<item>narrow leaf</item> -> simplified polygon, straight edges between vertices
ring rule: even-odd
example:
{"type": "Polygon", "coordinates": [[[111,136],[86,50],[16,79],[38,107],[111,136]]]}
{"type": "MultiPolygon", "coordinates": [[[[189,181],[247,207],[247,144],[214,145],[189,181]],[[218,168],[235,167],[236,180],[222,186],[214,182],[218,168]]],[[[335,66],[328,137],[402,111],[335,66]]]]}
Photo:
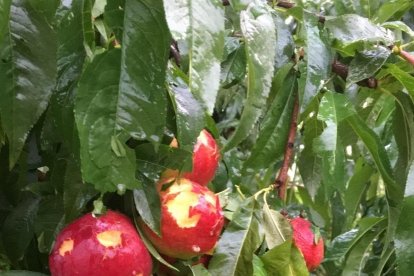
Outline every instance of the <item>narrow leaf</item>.
{"type": "Polygon", "coordinates": [[[257,201],[252,197],[245,201],[233,215],[233,219],[226,228],[219,241],[212,259],[211,260],[209,266],[209,272],[213,275],[253,275],[253,266],[252,264],[254,251],[259,247],[261,240],[258,232],[259,230],[259,224],[254,214],[257,209],[257,201]]]}
{"type": "Polygon", "coordinates": [[[326,20],[325,25],[329,30],[335,40],[334,46],[345,55],[353,55],[355,51],[363,48],[366,43],[370,43],[372,45],[382,42],[386,45],[391,45],[394,41],[394,37],[392,33],[384,28],[375,24],[368,19],[355,14],[346,15],[335,17],[326,20]]]}
{"type": "Polygon", "coordinates": [[[282,157],[284,152],[285,146],[288,136],[294,103],[296,95],[297,84],[296,79],[296,74],[292,72],[284,79],[279,79],[280,83],[272,85],[272,94],[274,89],[280,88],[275,97],[267,113],[264,118],[258,137],[252,150],[249,158],[244,165],[244,170],[251,171],[268,167],[282,157]]]}
{"type": "Polygon", "coordinates": [[[412,270],[412,264],[414,261],[414,244],[412,236],[414,229],[414,223],[412,219],[406,219],[411,216],[414,209],[414,162],[412,162],[409,172],[406,184],[405,193],[405,197],[402,206],[401,214],[396,231],[395,240],[394,239],[397,256],[397,259],[399,271],[401,275],[410,274],[412,270]]]}
{"type": "Polygon", "coordinates": [[[355,57],[350,64],[349,68],[349,72],[347,78],[347,85],[349,85],[374,76],[377,71],[381,68],[391,54],[391,51],[385,47],[381,46],[376,46],[372,49],[363,51],[358,53],[355,57]]]}
{"type": "Polygon", "coordinates": [[[25,200],[21,201],[19,205],[9,214],[3,224],[2,233],[3,243],[7,254],[10,259],[15,262],[21,260],[23,257],[26,249],[29,245],[31,241],[34,237],[34,225],[38,210],[39,206],[40,198],[28,198],[25,200]]]}
{"type": "Polygon", "coordinates": [[[308,12],[304,11],[303,16],[307,47],[305,51],[306,55],[305,57],[306,63],[303,76],[299,86],[299,93],[301,105],[301,109],[305,110],[314,97],[315,97],[321,88],[324,80],[327,79],[331,61],[331,54],[324,37],[327,35],[318,28],[318,17],[308,12]]]}
{"type": "Polygon", "coordinates": [[[247,97],[238,127],[233,135],[225,146],[224,151],[227,151],[236,146],[246,138],[261,114],[270,90],[274,68],[275,48],[275,42],[276,38],[275,33],[273,19],[270,12],[267,8],[259,3],[251,3],[246,10],[242,11],[240,15],[241,28],[243,36],[245,40],[245,45],[247,60],[247,97]]]}
{"type": "Polygon", "coordinates": [[[188,43],[190,63],[189,74],[189,84],[191,92],[201,99],[209,114],[212,114],[215,103],[220,81],[220,62],[222,57],[224,44],[224,11],[222,1],[218,0],[164,0],[164,6],[168,25],[172,35],[175,40],[183,40],[188,43]]]}
{"type": "Polygon", "coordinates": [[[192,151],[197,138],[204,125],[204,112],[200,103],[196,100],[186,84],[183,80],[179,78],[179,73],[177,68],[173,68],[173,75],[170,77],[168,90],[174,109],[176,117],[177,139],[178,139],[180,148],[192,151]]]}
{"type": "Polygon", "coordinates": [[[398,67],[397,65],[393,64],[388,64],[386,70],[400,82],[407,90],[413,102],[414,102],[414,77],[407,72],[398,67]]]}

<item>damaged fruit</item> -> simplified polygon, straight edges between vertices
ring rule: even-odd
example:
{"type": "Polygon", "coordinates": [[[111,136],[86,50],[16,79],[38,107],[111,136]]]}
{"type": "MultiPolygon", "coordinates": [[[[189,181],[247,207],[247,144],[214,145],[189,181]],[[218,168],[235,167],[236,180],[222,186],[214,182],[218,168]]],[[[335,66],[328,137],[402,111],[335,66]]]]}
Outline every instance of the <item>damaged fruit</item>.
{"type": "Polygon", "coordinates": [[[291,220],[290,222],[293,229],[293,239],[296,246],[301,252],[304,257],[308,270],[311,271],[315,270],[320,264],[324,257],[324,242],[322,238],[315,234],[312,230],[311,224],[308,220],[298,217],[291,220]]]}
{"type": "Polygon", "coordinates": [[[64,228],[57,237],[53,248],[49,258],[49,265],[52,276],[91,275],[120,275],[143,276],[151,275],[152,269],[152,260],[147,250],[137,232],[135,227],[127,217],[119,213],[112,211],[108,211],[103,215],[96,217],[90,213],[76,220],[64,228]]]}
{"type": "Polygon", "coordinates": [[[171,184],[165,183],[165,191],[160,186],[161,212],[161,236],[159,236],[146,225],[142,222],[143,230],[159,252],[171,257],[183,259],[187,259],[210,252],[214,249],[222,229],[224,222],[223,213],[217,196],[206,188],[188,179],[179,179],[171,184]]]}
{"type": "MultiPolygon", "coordinates": [[[[220,157],[220,153],[219,148],[215,140],[211,134],[206,130],[202,130],[199,135],[193,150],[192,165],[192,172],[184,172],[180,177],[194,181],[203,186],[207,186],[210,181],[214,178],[219,162],[220,157]]],[[[167,169],[163,174],[162,178],[178,177],[179,173],[177,170],[167,169]]],[[[170,145],[172,147],[178,147],[178,141],[174,138],[170,145]]]]}

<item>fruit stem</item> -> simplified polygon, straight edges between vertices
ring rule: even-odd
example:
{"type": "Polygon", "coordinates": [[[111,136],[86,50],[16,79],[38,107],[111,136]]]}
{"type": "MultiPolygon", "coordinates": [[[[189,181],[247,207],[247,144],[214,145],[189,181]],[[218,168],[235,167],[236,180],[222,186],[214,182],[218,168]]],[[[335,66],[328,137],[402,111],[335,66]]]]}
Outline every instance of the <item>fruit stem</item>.
{"type": "Polygon", "coordinates": [[[299,109],[299,102],[298,95],[296,95],[290,126],[287,143],[286,144],[283,163],[278,175],[273,185],[278,192],[278,195],[281,200],[285,202],[286,198],[286,193],[289,167],[294,153],[294,145],[296,134],[297,128],[297,124],[299,109]]]}

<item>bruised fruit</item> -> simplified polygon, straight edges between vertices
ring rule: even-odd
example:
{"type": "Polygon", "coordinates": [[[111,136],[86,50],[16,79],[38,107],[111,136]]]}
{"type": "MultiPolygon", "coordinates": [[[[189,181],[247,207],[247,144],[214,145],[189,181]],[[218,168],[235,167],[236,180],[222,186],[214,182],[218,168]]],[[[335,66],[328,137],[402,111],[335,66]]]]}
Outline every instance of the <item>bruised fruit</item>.
{"type": "Polygon", "coordinates": [[[119,275],[144,276],[151,275],[152,269],[152,260],[147,250],[137,232],[134,226],[127,217],[119,213],[113,211],[109,211],[100,217],[95,217],[90,213],[76,220],[64,228],[58,235],[49,259],[49,265],[52,276],[70,276],[74,275],[85,276],[119,275]]]}
{"type": "Polygon", "coordinates": [[[317,268],[322,261],[324,257],[324,243],[321,237],[317,238],[313,232],[311,227],[311,223],[307,220],[300,217],[298,217],[291,220],[290,222],[293,229],[293,239],[296,246],[301,252],[304,257],[308,270],[312,271],[317,268]]]}
{"type": "Polygon", "coordinates": [[[224,218],[218,197],[206,188],[190,180],[181,178],[177,180],[173,183],[164,191],[161,186],[160,192],[161,206],[161,237],[155,233],[146,225],[142,222],[143,230],[159,252],[171,257],[183,259],[187,259],[207,253],[213,250],[221,232],[224,222],[224,218]]]}
{"type": "MultiPolygon", "coordinates": [[[[202,130],[199,135],[193,150],[192,167],[192,172],[184,172],[181,177],[194,181],[201,185],[206,186],[213,179],[219,163],[220,156],[220,152],[217,144],[215,140],[210,133],[206,130],[202,130]]],[[[166,170],[161,178],[177,177],[179,173],[177,170],[166,170]]],[[[172,147],[178,147],[178,141],[174,138],[170,145],[172,147]]]]}

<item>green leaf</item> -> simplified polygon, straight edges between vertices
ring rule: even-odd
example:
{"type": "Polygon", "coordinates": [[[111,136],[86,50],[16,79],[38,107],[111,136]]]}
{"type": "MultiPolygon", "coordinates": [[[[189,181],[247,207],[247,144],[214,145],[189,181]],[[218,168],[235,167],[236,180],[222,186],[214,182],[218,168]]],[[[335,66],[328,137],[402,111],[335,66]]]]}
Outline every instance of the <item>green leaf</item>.
{"type": "Polygon", "coordinates": [[[353,176],[349,179],[346,191],[344,200],[346,215],[346,223],[348,227],[351,227],[354,220],[360,204],[364,194],[369,184],[370,178],[374,171],[372,167],[368,164],[364,162],[365,161],[361,158],[356,162],[353,176]]]}
{"type": "Polygon", "coordinates": [[[134,0],[127,0],[125,6],[124,28],[122,50],[121,67],[119,85],[119,90],[117,109],[117,123],[118,127],[128,131],[132,137],[140,140],[147,139],[155,143],[160,143],[166,121],[166,113],[167,97],[164,89],[165,75],[169,53],[170,38],[161,1],[142,0],[138,1],[134,0]]]}
{"type": "Polygon", "coordinates": [[[8,257],[14,262],[21,260],[23,257],[26,249],[34,237],[34,227],[37,214],[39,207],[40,198],[29,197],[21,202],[18,206],[13,209],[4,222],[2,230],[3,243],[8,257]]]}
{"type": "Polygon", "coordinates": [[[373,158],[376,165],[386,185],[386,187],[388,202],[392,207],[398,206],[400,201],[403,194],[402,188],[395,182],[389,159],[387,154],[379,138],[374,131],[367,127],[367,126],[356,114],[347,118],[347,121],[351,126],[357,135],[358,135],[365,145],[373,158]]]}
{"type": "Polygon", "coordinates": [[[123,185],[131,189],[137,186],[135,178],[135,160],[134,151],[128,148],[123,144],[125,156],[117,156],[115,152],[111,149],[111,138],[115,135],[121,136],[117,139],[124,139],[124,144],[129,137],[126,134],[119,131],[120,126],[117,122],[119,116],[117,112],[119,97],[119,67],[121,59],[121,52],[118,50],[113,50],[109,52],[98,56],[86,69],[83,76],[80,81],[77,96],[75,108],[75,117],[79,133],[81,154],[82,174],[84,181],[94,184],[96,189],[102,192],[117,190],[118,185],[123,185]],[[96,79],[102,79],[98,83],[96,79]]]}
{"type": "Polygon", "coordinates": [[[126,0],[109,0],[111,1],[107,1],[107,5],[105,6],[104,19],[105,22],[109,28],[113,31],[118,42],[122,44],[123,29],[124,27],[123,23],[125,3],[126,0]]]}
{"type": "Polygon", "coordinates": [[[392,18],[399,18],[406,12],[414,6],[414,3],[410,0],[392,0],[394,1],[389,1],[383,2],[382,6],[378,9],[374,17],[375,21],[381,23],[387,21],[392,18]]]}
{"type": "Polygon", "coordinates": [[[183,40],[187,42],[189,50],[190,65],[189,72],[189,85],[191,92],[201,99],[209,114],[212,114],[215,103],[220,81],[220,62],[222,57],[224,44],[224,10],[221,0],[209,0],[205,1],[199,0],[163,0],[168,25],[172,35],[175,40],[183,40]]]}
{"type": "Polygon", "coordinates": [[[95,18],[103,14],[105,9],[105,7],[107,4],[107,0],[95,0],[92,10],[92,17],[95,18]]]}
{"type": "Polygon", "coordinates": [[[99,193],[92,186],[85,183],[82,180],[79,161],[74,159],[68,159],[66,166],[66,170],[64,175],[63,192],[63,201],[65,218],[65,222],[67,223],[72,221],[76,218],[83,212],[86,205],[92,198],[99,193]]]}
{"type": "Polygon", "coordinates": [[[413,102],[414,102],[414,77],[396,65],[394,64],[387,64],[386,72],[387,71],[388,72],[394,77],[405,87],[413,102]]]}
{"type": "Polygon", "coordinates": [[[141,189],[134,189],[133,194],[135,206],[142,219],[155,233],[159,234],[160,232],[161,209],[159,196],[156,188],[156,184],[142,174],[140,172],[138,177],[142,185],[141,189]]]}
{"type": "Polygon", "coordinates": [[[196,264],[198,265],[190,266],[191,271],[193,276],[209,276],[211,275],[208,271],[204,266],[203,264],[196,264]]]}
{"type": "Polygon", "coordinates": [[[221,84],[226,87],[231,85],[236,82],[241,82],[244,78],[246,74],[246,55],[245,48],[244,44],[240,44],[238,48],[234,51],[228,55],[227,59],[222,63],[221,75],[220,80],[221,78],[221,84]]]}
{"type": "Polygon", "coordinates": [[[400,219],[396,230],[394,242],[397,255],[398,268],[401,275],[409,275],[412,270],[412,264],[414,260],[414,241],[412,237],[412,234],[414,230],[414,223],[412,219],[407,219],[411,217],[414,210],[414,162],[412,162],[409,172],[406,184],[404,201],[403,201],[400,219]]]}
{"type": "Polygon", "coordinates": [[[361,275],[368,259],[369,253],[372,249],[372,244],[376,239],[385,229],[378,229],[380,230],[368,232],[360,239],[358,241],[351,250],[348,256],[344,265],[343,274],[341,275],[361,275]]]}
{"type": "Polygon", "coordinates": [[[262,261],[257,255],[253,255],[253,275],[258,276],[266,276],[268,275],[266,270],[262,261]]]}
{"type": "Polygon", "coordinates": [[[35,232],[37,237],[38,243],[38,247],[40,252],[48,254],[49,253],[57,235],[65,224],[63,204],[62,203],[62,198],[58,196],[51,196],[45,198],[40,202],[37,217],[35,223],[35,232]]]}
{"type": "Polygon", "coordinates": [[[267,271],[270,272],[269,275],[289,275],[283,273],[288,273],[288,268],[290,261],[290,257],[292,245],[292,239],[288,239],[281,244],[271,249],[264,254],[260,257],[267,271]]]}
{"type": "Polygon", "coordinates": [[[328,78],[328,75],[332,58],[329,49],[325,40],[326,33],[318,28],[318,17],[304,10],[303,15],[305,34],[305,38],[307,42],[307,46],[305,52],[306,53],[305,58],[306,64],[304,70],[303,75],[299,84],[299,93],[301,109],[305,110],[321,88],[324,80],[328,78]]]}
{"type": "Polygon", "coordinates": [[[259,233],[259,223],[255,217],[255,213],[257,210],[258,204],[255,199],[252,197],[245,200],[233,215],[233,219],[226,228],[219,241],[212,259],[209,264],[209,272],[213,275],[253,275],[253,266],[252,264],[254,252],[260,246],[261,240],[259,233]]]}
{"type": "Polygon", "coordinates": [[[276,247],[266,252],[261,258],[269,275],[276,276],[304,276],[309,275],[303,256],[297,248],[293,244],[290,238],[283,243],[276,247]]]}
{"type": "Polygon", "coordinates": [[[282,68],[282,66],[290,62],[292,57],[294,54],[294,44],[293,37],[291,31],[283,18],[280,14],[276,12],[277,13],[273,13],[273,18],[275,26],[276,32],[276,49],[275,66],[275,70],[282,68]]]}
{"type": "Polygon", "coordinates": [[[331,192],[336,189],[344,193],[346,180],[345,161],[345,155],[341,140],[338,134],[338,128],[340,123],[348,117],[354,114],[355,112],[352,105],[344,95],[326,91],[321,101],[317,118],[326,124],[326,127],[319,137],[315,138],[313,145],[315,153],[319,153],[322,158],[322,177],[324,184],[330,193],[326,196],[330,197],[331,192]]]}
{"type": "Polygon", "coordinates": [[[391,32],[387,31],[386,29],[375,24],[368,19],[355,14],[346,15],[330,18],[326,20],[325,25],[329,30],[335,41],[334,47],[342,53],[342,54],[352,56],[356,50],[362,49],[366,44],[370,45],[374,45],[382,41],[386,46],[394,44],[394,38],[391,32]]]}
{"type": "Polygon", "coordinates": [[[263,221],[262,225],[265,235],[265,240],[269,249],[271,249],[279,245],[292,238],[292,229],[290,224],[286,217],[285,217],[279,212],[270,209],[270,208],[266,201],[263,208],[263,221]]]}
{"type": "Polygon", "coordinates": [[[174,148],[167,145],[161,145],[156,149],[152,144],[148,143],[144,143],[136,147],[135,150],[136,153],[138,166],[137,165],[138,170],[142,173],[147,174],[151,171],[153,171],[153,177],[151,177],[152,181],[158,181],[159,176],[161,172],[168,168],[176,170],[185,171],[191,171],[192,165],[192,156],[193,152],[191,151],[184,150],[180,148],[174,148]],[[144,168],[146,166],[151,166],[151,169],[144,168]]]}
{"type": "Polygon", "coordinates": [[[236,146],[246,138],[262,113],[262,109],[265,104],[270,91],[272,78],[274,69],[274,62],[276,47],[275,43],[276,39],[273,20],[270,11],[263,5],[258,2],[252,3],[248,6],[247,10],[241,11],[240,16],[241,28],[245,43],[247,62],[247,96],[239,124],[235,132],[224,147],[223,151],[227,151],[236,146]]]}
{"type": "Polygon", "coordinates": [[[82,8],[82,30],[85,50],[90,60],[92,60],[94,56],[95,48],[95,35],[92,14],[92,0],[82,0],[83,7],[82,8]]]}
{"type": "Polygon", "coordinates": [[[325,258],[326,261],[336,260],[334,261],[342,260],[361,239],[370,232],[377,228],[380,229],[384,229],[386,225],[387,220],[383,218],[369,217],[362,219],[359,223],[360,226],[358,230],[357,229],[353,229],[338,236],[333,240],[331,245],[328,249],[325,258]]]}
{"type": "Polygon", "coordinates": [[[383,26],[381,27],[392,29],[399,30],[406,33],[407,34],[411,37],[414,37],[414,32],[408,25],[401,21],[394,21],[390,22],[386,22],[380,25],[383,26]]]}
{"type": "Polygon", "coordinates": [[[272,94],[274,89],[275,89],[277,93],[268,111],[263,120],[262,127],[249,157],[244,164],[244,168],[247,172],[265,168],[270,166],[283,156],[284,151],[290,127],[290,122],[292,117],[292,113],[296,96],[297,82],[295,73],[291,72],[286,78],[278,78],[278,73],[275,77],[276,80],[272,86],[272,94]]]}
{"type": "Polygon", "coordinates": [[[201,105],[199,103],[194,97],[183,80],[178,80],[178,72],[172,75],[172,81],[168,87],[170,97],[173,105],[176,117],[177,138],[180,148],[185,149],[192,152],[196,140],[204,126],[204,112],[201,105]]]}
{"type": "Polygon", "coordinates": [[[348,69],[349,69],[347,79],[347,85],[349,85],[374,76],[377,71],[382,67],[390,55],[391,51],[385,47],[381,46],[377,46],[372,49],[359,52],[351,62],[348,69]]]}
{"type": "Polygon", "coordinates": [[[316,195],[320,186],[322,178],[322,158],[320,155],[313,151],[313,147],[314,139],[321,135],[323,131],[323,123],[317,119],[317,114],[319,106],[319,101],[314,100],[311,104],[309,108],[311,111],[312,116],[308,116],[302,120],[304,120],[304,143],[305,147],[299,156],[298,165],[300,173],[306,188],[313,199],[316,195]]]}
{"type": "MultiPolygon", "coordinates": [[[[0,113],[3,128],[8,138],[10,151],[9,160],[10,167],[13,167],[18,159],[26,139],[32,127],[46,109],[55,83],[56,73],[56,53],[57,49],[55,32],[43,14],[37,11],[39,2],[24,0],[12,2],[9,15],[8,1],[6,1],[0,15],[0,19],[9,20],[8,26],[0,26],[1,32],[0,56],[2,61],[0,65],[0,88],[1,92],[0,113]]],[[[54,13],[54,5],[50,5],[47,12],[54,13]]]]}

